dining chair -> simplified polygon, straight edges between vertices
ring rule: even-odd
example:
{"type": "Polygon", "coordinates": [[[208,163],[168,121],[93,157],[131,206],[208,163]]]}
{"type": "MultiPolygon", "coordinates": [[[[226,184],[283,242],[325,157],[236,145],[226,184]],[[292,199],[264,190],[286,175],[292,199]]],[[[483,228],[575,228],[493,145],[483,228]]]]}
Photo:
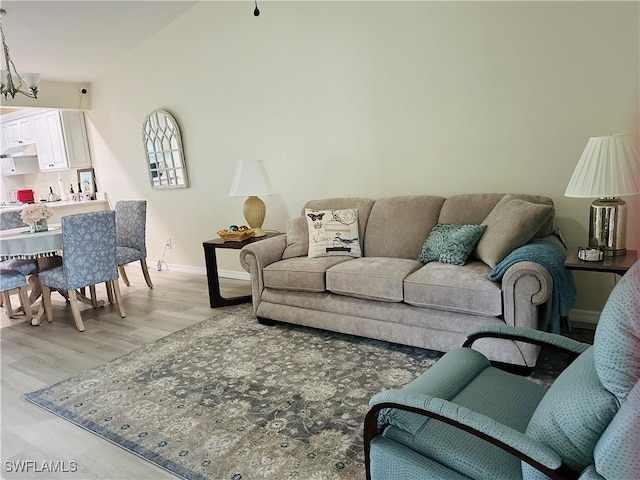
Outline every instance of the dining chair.
{"type": "MultiPolygon", "coordinates": [[[[25,277],[38,271],[38,264],[36,260],[30,259],[11,259],[0,262],[0,269],[10,271],[16,271],[20,273],[25,277]]],[[[22,219],[20,210],[8,210],[4,211],[0,210],[0,230],[7,230],[16,228],[25,227],[26,225],[22,219]]],[[[12,317],[15,313],[12,308],[11,304],[10,291],[1,293],[2,303],[5,307],[8,316],[12,317]]]]}
{"type": "Polygon", "coordinates": [[[77,289],[90,287],[93,307],[97,306],[95,299],[95,285],[105,282],[111,300],[110,290],[114,292],[116,308],[122,318],[126,317],[117,280],[118,276],[116,257],[116,240],[115,213],[112,209],[64,216],[61,220],[62,232],[62,265],[41,271],[39,275],[43,290],[43,300],[48,322],[53,320],[51,300],[51,289],[67,291],[76,327],[80,331],[84,331],[84,326],[79,308],[77,289]]]}
{"type": "MultiPolygon", "coordinates": [[[[11,291],[18,290],[18,292],[23,310],[27,321],[32,320],[32,312],[28,294],[26,277],[20,272],[12,270],[0,269],[0,293],[7,296],[4,297],[9,299],[9,294],[11,291]]],[[[10,307],[10,301],[7,301],[7,315],[12,318],[14,314],[10,307]]]]}
{"type": "Polygon", "coordinates": [[[130,283],[125,272],[124,265],[137,261],[140,261],[143,274],[146,282],[149,288],[153,288],[146,261],[146,212],[147,204],[146,200],[122,200],[115,203],[116,221],[116,252],[118,268],[120,276],[128,287],[130,283]]]}

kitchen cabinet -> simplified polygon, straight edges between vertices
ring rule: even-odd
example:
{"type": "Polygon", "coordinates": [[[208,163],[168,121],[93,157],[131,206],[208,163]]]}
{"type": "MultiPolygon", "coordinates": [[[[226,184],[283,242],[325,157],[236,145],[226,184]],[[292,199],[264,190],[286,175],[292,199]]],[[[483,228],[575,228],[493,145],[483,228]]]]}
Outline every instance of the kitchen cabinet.
{"type": "Polygon", "coordinates": [[[88,145],[88,141],[84,113],[81,111],[75,111],[61,110],[62,125],[68,161],[69,168],[84,168],[91,167],[91,159],[88,145]]]}
{"type": "Polygon", "coordinates": [[[60,112],[57,110],[51,110],[44,113],[31,116],[30,119],[34,131],[40,169],[42,171],[64,170],[69,168],[68,160],[63,133],[60,112]]]}
{"type": "Polygon", "coordinates": [[[35,138],[30,118],[26,117],[10,122],[6,125],[9,143],[9,147],[12,147],[24,144],[33,143],[35,142],[35,138]]]}
{"type": "MultiPolygon", "coordinates": [[[[38,155],[39,165],[39,170],[44,172],[91,167],[91,160],[84,114],[83,111],[59,110],[26,109],[22,117],[17,111],[7,115],[12,119],[0,122],[0,152],[23,143],[35,143],[38,155]]],[[[2,170],[3,175],[17,173],[6,173],[2,170]]],[[[7,168],[7,172],[12,171],[7,168]]]]}
{"type": "Polygon", "coordinates": [[[33,173],[37,173],[39,170],[39,163],[35,157],[17,157],[19,158],[2,157],[0,160],[0,174],[4,176],[11,175],[17,175],[33,173]]]}

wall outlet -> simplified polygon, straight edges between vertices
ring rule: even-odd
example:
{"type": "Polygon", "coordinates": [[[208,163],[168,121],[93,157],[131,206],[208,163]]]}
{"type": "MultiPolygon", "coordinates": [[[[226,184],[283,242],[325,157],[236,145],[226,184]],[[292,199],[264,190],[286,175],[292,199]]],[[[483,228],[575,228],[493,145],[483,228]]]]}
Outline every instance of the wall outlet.
{"type": "Polygon", "coordinates": [[[172,249],[172,241],[170,237],[167,237],[165,241],[165,247],[168,249],[172,249]]]}

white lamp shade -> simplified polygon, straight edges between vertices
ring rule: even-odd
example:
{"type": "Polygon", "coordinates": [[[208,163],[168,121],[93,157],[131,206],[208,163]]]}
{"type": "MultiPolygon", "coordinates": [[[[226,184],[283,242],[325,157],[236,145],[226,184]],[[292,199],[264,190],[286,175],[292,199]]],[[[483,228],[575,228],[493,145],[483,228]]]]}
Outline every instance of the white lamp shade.
{"type": "Polygon", "coordinates": [[[638,147],[633,136],[617,134],[608,136],[591,137],[588,142],[575,169],[564,194],[566,197],[587,198],[620,197],[640,194],[640,167],[638,151],[638,147]]]}
{"type": "Polygon", "coordinates": [[[260,196],[273,195],[273,190],[265,168],[262,161],[244,161],[237,164],[234,176],[228,196],[241,196],[245,197],[252,196],[260,196]]]}

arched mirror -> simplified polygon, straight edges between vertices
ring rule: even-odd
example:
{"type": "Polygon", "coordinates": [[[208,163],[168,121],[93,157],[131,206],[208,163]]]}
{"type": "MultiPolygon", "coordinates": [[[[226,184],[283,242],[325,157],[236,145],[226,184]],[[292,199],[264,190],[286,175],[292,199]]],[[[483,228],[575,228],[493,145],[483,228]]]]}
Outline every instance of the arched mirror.
{"type": "Polygon", "coordinates": [[[155,110],[146,117],[143,128],[143,137],[145,148],[147,164],[149,171],[152,188],[159,189],[184,188],[188,187],[188,179],[186,166],[179,127],[173,116],[165,110],[155,110]]]}

